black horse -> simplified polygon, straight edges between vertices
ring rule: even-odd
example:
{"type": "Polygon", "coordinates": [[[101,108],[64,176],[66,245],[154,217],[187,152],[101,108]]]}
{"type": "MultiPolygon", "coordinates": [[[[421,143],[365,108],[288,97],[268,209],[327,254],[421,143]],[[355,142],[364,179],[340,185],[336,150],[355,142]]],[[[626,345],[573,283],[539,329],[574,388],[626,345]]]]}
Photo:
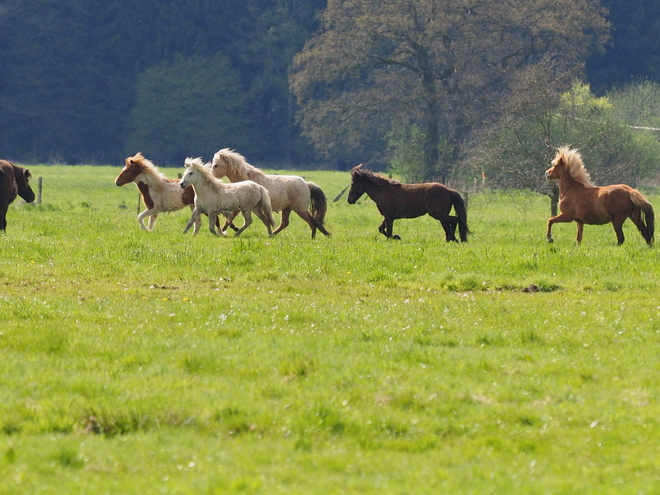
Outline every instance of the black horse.
{"type": "Polygon", "coordinates": [[[349,204],[353,204],[365,193],[375,202],[378,209],[384,218],[378,229],[386,237],[394,239],[401,239],[398,235],[392,235],[393,221],[400,218],[414,218],[427,214],[440,221],[445,232],[447,241],[457,241],[455,234],[458,225],[461,242],[466,242],[469,231],[467,224],[467,215],[464,201],[458,192],[439,183],[403,184],[362,168],[359,165],[351,170],[352,183],[347,199],[349,204]],[[450,216],[452,205],[457,216],[450,216]]]}
{"type": "Polygon", "coordinates": [[[27,169],[16,166],[9,162],[4,160],[0,160],[0,231],[5,231],[7,223],[6,220],[6,215],[9,205],[19,196],[30,204],[35,199],[35,195],[29,184],[29,180],[32,174],[27,169]]]}

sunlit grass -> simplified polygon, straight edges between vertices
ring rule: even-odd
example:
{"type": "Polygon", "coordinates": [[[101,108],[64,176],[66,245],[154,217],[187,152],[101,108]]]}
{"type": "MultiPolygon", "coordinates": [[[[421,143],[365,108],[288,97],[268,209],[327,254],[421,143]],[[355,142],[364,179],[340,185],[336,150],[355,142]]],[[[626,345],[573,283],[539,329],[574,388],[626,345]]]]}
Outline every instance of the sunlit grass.
{"type": "MultiPolygon", "coordinates": [[[[182,235],[189,211],[160,215],[154,232],[143,232],[136,223],[137,189],[113,186],[118,167],[32,167],[33,176],[44,176],[44,201],[37,207],[15,203],[10,209],[7,232],[0,240],[0,491],[10,493],[235,493],[428,493],[653,492],[657,490],[658,438],[657,348],[660,337],[657,248],[650,249],[627,222],[625,245],[618,248],[611,226],[586,227],[582,247],[574,245],[575,225],[555,225],[553,246],[545,242],[548,200],[528,193],[470,194],[469,224],[473,234],[467,244],[446,244],[440,226],[429,218],[395,222],[401,242],[389,241],[376,231],[380,218],[372,201],[330,203],[327,220],[333,237],[310,240],[308,227],[294,215],[289,228],[271,240],[256,222],[239,238],[215,238],[205,228],[196,236],[182,235]]],[[[348,184],[348,173],[304,172],[333,198],[348,184]]]]}

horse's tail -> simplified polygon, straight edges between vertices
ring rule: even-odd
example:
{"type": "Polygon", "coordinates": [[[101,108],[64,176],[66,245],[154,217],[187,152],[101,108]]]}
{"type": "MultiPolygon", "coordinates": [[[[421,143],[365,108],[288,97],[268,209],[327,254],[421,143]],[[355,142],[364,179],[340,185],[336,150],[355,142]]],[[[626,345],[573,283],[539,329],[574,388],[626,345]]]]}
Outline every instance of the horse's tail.
{"type": "Polygon", "coordinates": [[[456,191],[452,190],[450,194],[452,204],[455,210],[458,220],[458,225],[461,242],[467,242],[467,236],[470,232],[467,223],[467,213],[464,201],[460,194],[456,191]]]}
{"type": "Polygon", "coordinates": [[[654,212],[652,206],[640,192],[634,189],[630,194],[631,201],[633,202],[634,208],[632,213],[630,216],[634,221],[643,237],[650,247],[654,241],[654,212]],[[638,218],[638,222],[634,220],[638,218]]]}
{"type": "Polygon", "coordinates": [[[320,230],[326,235],[325,226],[325,217],[328,205],[326,196],[321,188],[312,182],[307,182],[310,192],[310,201],[309,212],[316,221],[320,230]]]}
{"type": "Polygon", "coordinates": [[[273,228],[277,225],[273,215],[271,202],[269,194],[265,187],[261,187],[261,199],[259,204],[259,208],[263,218],[267,220],[273,228]]]}

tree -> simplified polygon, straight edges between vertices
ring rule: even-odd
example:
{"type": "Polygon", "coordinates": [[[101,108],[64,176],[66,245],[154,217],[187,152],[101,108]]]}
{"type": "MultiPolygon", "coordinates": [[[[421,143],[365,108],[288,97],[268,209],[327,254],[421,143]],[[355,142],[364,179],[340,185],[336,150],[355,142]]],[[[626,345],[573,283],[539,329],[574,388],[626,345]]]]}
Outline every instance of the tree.
{"type": "MultiPolygon", "coordinates": [[[[155,149],[161,141],[126,142],[136,137],[132,110],[138,99],[138,82],[144,83],[146,70],[159,70],[173,64],[177,55],[188,59],[221,60],[219,69],[227,69],[231,75],[227,92],[233,96],[239,90],[242,118],[249,118],[250,126],[241,124],[240,129],[249,131],[238,138],[218,145],[238,147],[249,157],[278,162],[313,151],[311,145],[301,139],[293,118],[294,104],[288,88],[288,68],[292,58],[317,25],[316,12],[325,6],[325,0],[179,0],[172,2],[152,0],[0,0],[0,147],[5,157],[28,162],[39,161],[121,163],[128,148],[155,149]]],[[[174,132],[166,143],[166,148],[181,136],[174,132]]],[[[173,121],[189,117],[185,114],[173,116],[173,121]]]]}
{"type": "Polygon", "coordinates": [[[240,148],[246,147],[250,137],[249,119],[245,112],[244,98],[237,73],[221,55],[210,58],[194,57],[183,57],[179,55],[172,62],[149,68],[141,77],[137,86],[137,101],[131,113],[131,131],[127,140],[127,153],[131,155],[139,151],[160,164],[173,164],[182,165],[185,158],[191,156],[210,155],[228,143],[240,148]]]}
{"type": "Polygon", "coordinates": [[[607,93],[608,98],[612,103],[614,113],[623,122],[631,126],[638,127],[643,127],[660,128],[660,84],[650,81],[639,82],[628,84],[620,88],[612,90],[607,93]]]}
{"type": "Polygon", "coordinates": [[[608,25],[597,0],[511,0],[504,2],[486,2],[475,0],[330,0],[322,18],[322,29],[293,60],[291,86],[300,106],[299,118],[303,131],[321,150],[347,158],[364,153],[376,154],[386,145],[385,136],[414,123],[423,133],[423,154],[426,177],[436,176],[443,180],[449,175],[459,156],[463,140],[479,120],[497,109],[500,95],[506,92],[520,70],[550,53],[560,53],[566,63],[581,59],[594,47],[599,47],[607,39],[608,25]]]}
{"type": "Polygon", "coordinates": [[[656,160],[660,153],[660,144],[652,132],[633,129],[621,119],[610,98],[595,96],[586,84],[575,80],[566,92],[550,89],[564,86],[570,72],[529,70],[520,80],[518,89],[506,101],[507,112],[500,121],[482,129],[463,170],[469,176],[485,175],[490,187],[529,189],[551,197],[551,209],[555,214],[558,198],[558,188],[544,179],[543,172],[548,168],[558,146],[569,145],[581,149],[588,170],[595,183],[605,184],[622,183],[633,185],[640,180],[657,172],[656,160]]]}
{"type": "Polygon", "coordinates": [[[597,53],[587,60],[586,72],[592,87],[596,93],[601,95],[609,90],[635,82],[640,82],[646,79],[660,83],[660,28],[660,3],[656,0],[603,0],[603,5],[608,11],[608,18],[613,25],[612,38],[605,51],[597,53]]]}

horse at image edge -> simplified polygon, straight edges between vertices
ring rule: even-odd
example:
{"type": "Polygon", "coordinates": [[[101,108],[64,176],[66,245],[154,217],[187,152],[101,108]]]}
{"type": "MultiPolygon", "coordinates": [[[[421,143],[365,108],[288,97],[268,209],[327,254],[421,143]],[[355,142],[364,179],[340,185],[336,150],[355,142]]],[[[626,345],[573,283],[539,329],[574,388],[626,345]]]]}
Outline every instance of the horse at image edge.
{"type": "Polygon", "coordinates": [[[622,225],[628,217],[632,220],[649,246],[654,243],[654,212],[652,206],[640,192],[627,185],[622,184],[599,187],[593,185],[578,150],[565,147],[559,147],[549,169],[545,173],[546,180],[559,180],[559,208],[561,213],[548,219],[546,236],[549,242],[553,242],[551,228],[554,223],[575,221],[577,225],[577,243],[581,244],[584,224],[601,225],[612,222],[619,246],[625,241],[622,225]]]}
{"type": "Polygon", "coordinates": [[[12,163],[4,160],[0,160],[0,231],[5,231],[7,226],[6,217],[9,205],[19,196],[28,203],[34,202],[35,194],[29,185],[29,181],[31,174],[29,170],[24,168],[13,165],[12,163]]]}

